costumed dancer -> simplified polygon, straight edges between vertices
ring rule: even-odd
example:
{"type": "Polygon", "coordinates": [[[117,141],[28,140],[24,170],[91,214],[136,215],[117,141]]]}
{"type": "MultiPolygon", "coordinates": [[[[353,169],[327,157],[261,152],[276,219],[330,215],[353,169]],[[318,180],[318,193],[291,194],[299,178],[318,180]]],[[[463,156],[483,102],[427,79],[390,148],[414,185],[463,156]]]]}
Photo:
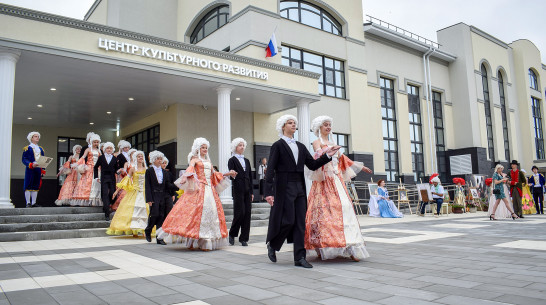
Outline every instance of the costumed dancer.
{"type": "MultiPolygon", "coordinates": [[[[116,189],[117,194],[115,198],[115,202],[112,204],[111,209],[115,212],[126,193],[126,191],[122,188],[120,189],[116,189]]],[[[123,179],[127,174],[131,167],[132,161],[126,161],[118,171],[117,179],[123,179]]],[[[120,155],[122,160],[121,162],[118,157],[118,166],[123,162],[123,158],[126,158],[126,160],[132,160],[132,155],[138,150],[134,149],[127,149],[127,153],[125,148],[122,148],[120,155]]],[[[121,183],[121,180],[117,181],[121,183]]],[[[120,143],[124,141],[123,139],[120,143]]]]}
{"type": "Polygon", "coordinates": [[[382,179],[380,179],[377,184],[378,184],[378,194],[379,198],[378,203],[378,207],[381,217],[386,218],[402,218],[403,214],[398,210],[394,203],[390,198],[388,192],[385,181],[382,179]]]}
{"type": "Polygon", "coordinates": [[[251,216],[252,202],[254,197],[251,173],[250,161],[244,157],[244,152],[248,143],[242,138],[237,138],[232,141],[231,146],[232,156],[228,161],[228,169],[235,171],[237,175],[231,178],[232,182],[232,191],[234,216],[229,233],[229,244],[234,246],[234,240],[238,235],[238,239],[242,246],[248,246],[249,236],[251,221],[251,216]]]}
{"type": "Polygon", "coordinates": [[[229,180],[225,179],[226,176],[236,176],[233,170],[225,174],[214,171],[212,164],[208,155],[209,143],[205,138],[196,138],[193,143],[191,151],[188,156],[189,166],[185,172],[175,183],[180,188],[186,190],[165,220],[161,229],[157,231],[157,236],[170,243],[183,243],[190,249],[198,248],[204,251],[219,249],[227,245],[227,239],[228,235],[223,208],[218,193],[222,191],[229,186],[229,180]]]}
{"type": "MultiPolygon", "coordinates": [[[[504,167],[500,164],[496,164],[495,171],[492,176],[493,184],[493,193],[495,201],[492,208],[488,208],[488,212],[490,220],[496,220],[504,216],[506,212],[499,210],[499,218],[496,217],[496,212],[498,207],[502,207],[504,205],[499,205],[500,201],[502,200],[506,209],[509,211],[510,215],[513,219],[519,218],[513,209],[508,199],[506,184],[509,180],[503,172],[504,167]]],[[[490,202],[490,207],[491,207],[491,200],[490,202]]]]}
{"type": "MultiPolygon", "coordinates": [[[[535,207],[535,203],[533,199],[533,195],[531,191],[530,186],[527,184],[528,180],[526,177],[526,179],[522,184],[522,213],[528,215],[537,213],[537,211],[535,207]]],[[[521,173],[522,171],[525,176],[527,172],[523,169],[521,169],[521,173]]]]}
{"type": "Polygon", "coordinates": [[[306,261],[306,251],[304,246],[307,205],[307,200],[304,173],[304,165],[311,170],[316,170],[330,161],[332,156],[339,150],[340,146],[335,146],[324,149],[322,156],[315,160],[311,155],[304,144],[296,141],[293,137],[297,127],[297,119],[292,115],[283,115],[277,120],[276,127],[280,139],[271,146],[268,168],[266,175],[266,187],[265,192],[266,200],[271,206],[267,238],[266,239],[269,259],[273,262],[277,262],[276,252],[280,250],[285,241],[289,243],[294,243],[293,252],[295,266],[300,266],[306,268],[312,268],[311,264],[306,261]]]}
{"type": "Polygon", "coordinates": [[[546,184],[546,180],[542,174],[538,173],[538,167],[534,166],[532,168],[533,175],[529,176],[528,183],[532,191],[533,197],[535,204],[537,214],[544,214],[543,206],[544,192],[544,187],[546,184]]]}
{"type": "MultiPolygon", "coordinates": [[[[305,237],[304,241],[307,254],[314,252],[323,260],[344,257],[357,261],[369,257],[361,231],[359,223],[353,208],[352,202],[345,185],[345,181],[349,181],[353,178],[362,170],[368,173],[373,172],[362,163],[353,161],[338,151],[332,157],[332,162],[326,164],[309,175],[313,182],[309,194],[305,224],[305,237]]],[[[337,146],[330,138],[333,118],[326,116],[319,116],[312,121],[311,127],[313,132],[319,138],[312,143],[315,153],[315,159],[320,158],[326,150],[337,146]]]]}
{"type": "Polygon", "coordinates": [[[70,205],[75,206],[102,206],[101,195],[101,187],[97,177],[94,176],[94,167],[101,153],[99,148],[100,142],[100,136],[96,134],[92,133],[89,137],[89,146],[85,151],[77,163],[76,169],[81,175],[80,179],[75,188],[73,198],[70,202],[70,205]]]}
{"type": "Polygon", "coordinates": [[[165,215],[168,215],[172,209],[172,208],[174,204],[175,197],[177,194],[178,186],[177,188],[175,184],[174,186],[174,180],[175,182],[174,176],[171,171],[167,168],[169,163],[169,162],[168,158],[164,156],[162,161],[161,166],[166,172],[167,173],[166,178],[168,179],[167,186],[168,184],[168,189],[167,191],[169,195],[167,198],[166,203],[166,210],[165,215]]]}
{"type": "Polygon", "coordinates": [[[524,174],[518,168],[519,163],[516,160],[512,160],[511,164],[510,178],[509,182],[510,186],[510,193],[511,193],[514,212],[519,218],[523,218],[522,200],[523,192],[522,190],[523,184],[527,181],[524,174]]]}
{"type": "Polygon", "coordinates": [[[58,198],[54,203],[59,206],[65,205],[69,205],[70,201],[73,197],[74,191],[78,181],[80,175],[76,169],[77,163],[80,157],[82,146],[80,145],[75,145],[73,148],[73,153],[59,170],[58,176],[62,175],[66,175],[61,189],[58,198]]]}
{"type": "Polygon", "coordinates": [[[110,221],[110,214],[112,201],[116,190],[116,174],[119,168],[117,158],[113,155],[114,151],[114,144],[110,142],[106,142],[103,146],[104,153],[97,160],[94,166],[94,177],[100,177],[98,180],[101,186],[101,197],[103,205],[103,211],[105,214],[105,219],[110,221]],[[101,170],[99,176],[98,172],[99,166],[101,170]]]}
{"type": "Polygon", "coordinates": [[[22,162],[25,166],[24,191],[25,193],[26,207],[40,207],[36,202],[38,193],[42,184],[42,176],[45,175],[45,169],[37,167],[35,162],[42,156],[44,156],[44,149],[38,145],[41,136],[39,132],[34,131],[26,135],[30,145],[23,147],[22,162]]]}
{"type": "Polygon", "coordinates": [[[122,179],[117,185],[118,189],[127,191],[117,210],[112,220],[109,229],[105,232],[109,235],[132,235],[137,238],[138,234],[143,234],[147,226],[150,206],[146,203],[145,194],[145,175],[147,168],[144,152],[138,151],[132,155],[132,163],[127,176],[122,179]]]}
{"type": "Polygon", "coordinates": [[[456,205],[460,205],[464,207],[466,207],[466,197],[464,187],[466,183],[466,181],[462,178],[453,178],[453,183],[456,184],[454,200],[453,204],[456,205]]]}

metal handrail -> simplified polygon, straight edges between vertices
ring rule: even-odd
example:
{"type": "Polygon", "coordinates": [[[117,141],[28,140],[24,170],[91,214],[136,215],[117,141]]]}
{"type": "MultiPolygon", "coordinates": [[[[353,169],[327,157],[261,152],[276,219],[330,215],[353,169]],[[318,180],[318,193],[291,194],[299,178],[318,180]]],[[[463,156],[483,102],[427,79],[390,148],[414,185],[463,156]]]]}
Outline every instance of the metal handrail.
{"type": "Polygon", "coordinates": [[[412,39],[422,42],[435,48],[439,49],[441,45],[437,42],[431,40],[399,27],[375,17],[369,15],[365,15],[368,17],[368,22],[373,23],[406,36],[412,39]]]}

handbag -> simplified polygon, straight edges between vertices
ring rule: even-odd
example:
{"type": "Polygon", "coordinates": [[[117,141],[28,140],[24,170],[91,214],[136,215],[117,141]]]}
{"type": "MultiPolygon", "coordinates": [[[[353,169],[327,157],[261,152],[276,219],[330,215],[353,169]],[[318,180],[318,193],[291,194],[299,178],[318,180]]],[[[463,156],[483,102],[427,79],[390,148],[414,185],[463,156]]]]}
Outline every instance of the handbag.
{"type": "Polygon", "coordinates": [[[493,194],[498,195],[500,195],[500,189],[494,189],[493,192],[493,194]]]}

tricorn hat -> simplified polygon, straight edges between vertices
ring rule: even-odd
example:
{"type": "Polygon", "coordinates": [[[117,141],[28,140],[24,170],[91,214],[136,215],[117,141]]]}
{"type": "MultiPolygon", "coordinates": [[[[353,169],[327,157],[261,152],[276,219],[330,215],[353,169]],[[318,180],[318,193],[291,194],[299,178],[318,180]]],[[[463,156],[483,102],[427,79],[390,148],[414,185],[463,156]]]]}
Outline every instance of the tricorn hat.
{"type": "Polygon", "coordinates": [[[519,165],[518,161],[516,160],[511,160],[513,161],[509,164],[512,164],[519,165]]]}
{"type": "Polygon", "coordinates": [[[532,168],[532,170],[537,169],[538,171],[538,167],[534,165],[532,168]]]}

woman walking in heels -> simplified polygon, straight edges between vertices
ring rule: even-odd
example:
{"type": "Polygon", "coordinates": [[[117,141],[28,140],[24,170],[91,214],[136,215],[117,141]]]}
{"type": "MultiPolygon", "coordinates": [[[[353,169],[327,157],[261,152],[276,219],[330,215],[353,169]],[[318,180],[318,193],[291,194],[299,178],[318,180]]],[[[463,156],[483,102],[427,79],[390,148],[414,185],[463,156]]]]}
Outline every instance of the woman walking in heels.
{"type": "Polygon", "coordinates": [[[495,196],[496,200],[494,205],[490,216],[490,220],[496,220],[495,216],[495,212],[501,200],[502,200],[507,209],[509,210],[513,219],[519,218],[514,212],[507,199],[504,190],[504,184],[509,180],[503,172],[504,167],[500,164],[496,164],[495,171],[493,175],[493,185],[494,183],[493,195],[495,196]]]}

